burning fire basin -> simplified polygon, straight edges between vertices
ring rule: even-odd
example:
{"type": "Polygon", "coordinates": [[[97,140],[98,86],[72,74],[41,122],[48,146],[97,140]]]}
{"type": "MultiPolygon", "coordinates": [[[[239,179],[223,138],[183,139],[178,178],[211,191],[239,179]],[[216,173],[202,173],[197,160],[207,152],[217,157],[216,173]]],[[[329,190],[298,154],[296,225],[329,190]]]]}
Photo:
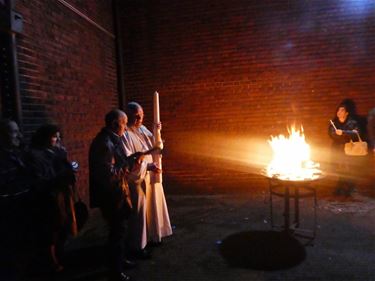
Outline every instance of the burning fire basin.
{"type": "Polygon", "coordinates": [[[306,143],[303,128],[299,131],[293,127],[288,130],[289,138],[282,135],[275,137],[271,136],[269,143],[273,151],[273,159],[264,171],[264,175],[269,178],[270,198],[271,228],[277,227],[273,221],[273,196],[283,197],[284,201],[284,224],[282,227],[287,233],[291,233],[299,237],[307,238],[312,241],[316,235],[316,210],[317,202],[316,189],[311,184],[322,177],[319,163],[313,162],[310,158],[310,146],[306,143]],[[312,197],[314,206],[314,221],[312,229],[300,228],[300,208],[299,199],[312,197]],[[290,218],[290,198],[294,199],[294,218],[292,224],[290,218]]]}
{"type": "Polygon", "coordinates": [[[270,178],[275,178],[288,181],[306,181],[319,179],[322,173],[319,169],[320,165],[310,160],[310,146],[306,143],[302,126],[300,132],[293,127],[288,129],[289,137],[285,137],[283,134],[276,137],[271,136],[271,140],[268,141],[271,146],[273,153],[273,158],[267,167],[266,172],[266,176],[270,178]]]}

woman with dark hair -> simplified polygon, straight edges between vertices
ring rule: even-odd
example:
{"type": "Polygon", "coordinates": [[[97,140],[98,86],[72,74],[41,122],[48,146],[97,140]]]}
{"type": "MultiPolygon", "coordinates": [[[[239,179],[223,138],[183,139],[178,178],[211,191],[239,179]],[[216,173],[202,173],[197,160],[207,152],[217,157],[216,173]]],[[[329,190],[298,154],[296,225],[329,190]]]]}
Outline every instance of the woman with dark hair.
{"type": "Polygon", "coordinates": [[[355,156],[350,156],[346,155],[344,150],[345,144],[351,140],[356,141],[358,140],[359,129],[358,122],[354,119],[355,109],[353,101],[345,99],[337,107],[335,116],[328,127],[329,135],[333,141],[332,146],[331,163],[338,174],[339,178],[335,194],[340,195],[350,196],[355,188],[355,174],[353,174],[353,170],[350,166],[353,162],[355,156]]]}
{"type": "Polygon", "coordinates": [[[32,137],[30,153],[30,160],[33,173],[36,179],[37,197],[40,213],[37,214],[37,221],[41,236],[42,247],[47,247],[47,256],[54,272],[58,272],[62,271],[63,267],[60,262],[66,238],[69,232],[73,235],[77,234],[75,219],[75,215],[73,205],[73,194],[72,187],[75,181],[73,169],[67,159],[67,153],[65,149],[61,144],[60,134],[60,130],[58,126],[51,124],[46,124],[39,128],[32,137]]]}

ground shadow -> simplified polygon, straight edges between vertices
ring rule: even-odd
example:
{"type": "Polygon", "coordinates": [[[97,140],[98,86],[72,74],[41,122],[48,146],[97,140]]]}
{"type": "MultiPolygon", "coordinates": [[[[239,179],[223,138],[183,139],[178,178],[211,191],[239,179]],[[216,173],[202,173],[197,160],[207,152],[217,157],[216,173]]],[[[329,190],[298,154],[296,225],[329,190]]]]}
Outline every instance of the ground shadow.
{"type": "Polygon", "coordinates": [[[87,248],[82,248],[70,251],[65,254],[64,260],[65,270],[64,275],[72,277],[68,280],[78,280],[82,281],[91,280],[95,280],[106,275],[108,259],[107,249],[104,244],[99,246],[95,246],[87,248]]]}
{"type": "Polygon", "coordinates": [[[303,261],[307,255],[304,247],[298,240],[284,232],[268,231],[251,231],[249,232],[243,232],[234,234],[227,237],[223,240],[220,246],[220,250],[221,254],[230,266],[244,268],[269,271],[274,270],[278,270],[290,268],[297,265],[303,261]]]}
{"type": "Polygon", "coordinates": [[[37,259],[32,262],[31,267],[22,274],[21,277],[15,280],[30,281],[49,281],[54,280],[58,281],[62,280],[77,281],[92,281],[100,279],[107,275],[107,256],[106,247],[103,245],[99,245],[86,248],[81,248],[74,250],[67,251],[64,256],[63,261],[64,269],[62,272],[58,273],[51,272],[50,267],[46,261],[37,259]]]}
{"type": "Polygon", "coordinates": [[[107,254],[105,245],[99,245],[86,248],[81,248],[74,250],[72,250],[66,253],[64,259],[64,263],[67,267],[72,268],[85,268],[89,267],[90,268],[105,265],[107,258],[107,254]]]}

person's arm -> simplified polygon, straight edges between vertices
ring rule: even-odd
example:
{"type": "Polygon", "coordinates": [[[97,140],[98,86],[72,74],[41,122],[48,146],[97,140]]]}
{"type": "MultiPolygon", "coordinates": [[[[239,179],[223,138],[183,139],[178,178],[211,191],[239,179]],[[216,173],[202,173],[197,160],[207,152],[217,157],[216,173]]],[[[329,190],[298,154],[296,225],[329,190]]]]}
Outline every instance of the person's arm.
{"type": "Polygon", "coordinates": [[[343,129],[342,131],[343,135],[348,137],[348,139],[357,139],[360,132],[358,124],[354,119],[351,119],[346,123],[344,131],[343,129]]]}
{"type": "Polygon", "coordinates": [[[115,162],[114,147],[110,142],[102,140],[96,140],[92,145],[90,149],[89,157],[90,171],[91,176],[95,181],[97,185],[107,188],[110,188],[115,182],[119,181],[124,174],[124,167],[115,162]]]}
{"type": "Polygon", "coordinates": [[[359,135],[359,131],[357,123],[355,120],[350,120],[344,125],[344,129],[341,125],[341,129],[338,124],[335,124],[336,128],[331,124],[330,125],[328,129],[329,135],[334,141],[341,142],[346,142],[357,137],[357,132],[359,135]]]}
{"type": "Polygon", "coordinates": [[[334,124],[330,124],[328,128],[328,133],[331,139],[337,142],[340,142],[342,139],[342,130],[338,129],[337,128],[337,123],[335,128],[333,125],[334,124]]]}

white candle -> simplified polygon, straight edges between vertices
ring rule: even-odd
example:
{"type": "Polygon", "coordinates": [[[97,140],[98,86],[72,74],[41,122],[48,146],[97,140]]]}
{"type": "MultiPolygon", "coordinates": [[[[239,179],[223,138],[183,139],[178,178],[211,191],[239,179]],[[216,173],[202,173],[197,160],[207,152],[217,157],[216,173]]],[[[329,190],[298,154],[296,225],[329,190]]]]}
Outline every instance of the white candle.
{"type": "Polygon", "coordinates": [[[160,118],[159,101],[159,95],[157,91],[155,91],[154,96],[154,123],[156,124],[160,123],[160,118]]]}
{"type": "MultiPolygon", "coordinates": [[[[160,117],[159,100],[159,96],[158,92],[155,91],[154,96],[153,103],[154,101],[154,130],[153,130],[155,142],[155,146],[161,148],[159,149],[163,149],[163,141],[162,143],[160,128],[158,128],[158,124],[160,123],[160,117]]],[[[162,169],[162,154],[158,154],[153,156],[154,161],[159,168],[162,169]]],[[[162,183],[162,174],[160,173],[158,174],[154,174],[154,182],[162,183]]]]}

